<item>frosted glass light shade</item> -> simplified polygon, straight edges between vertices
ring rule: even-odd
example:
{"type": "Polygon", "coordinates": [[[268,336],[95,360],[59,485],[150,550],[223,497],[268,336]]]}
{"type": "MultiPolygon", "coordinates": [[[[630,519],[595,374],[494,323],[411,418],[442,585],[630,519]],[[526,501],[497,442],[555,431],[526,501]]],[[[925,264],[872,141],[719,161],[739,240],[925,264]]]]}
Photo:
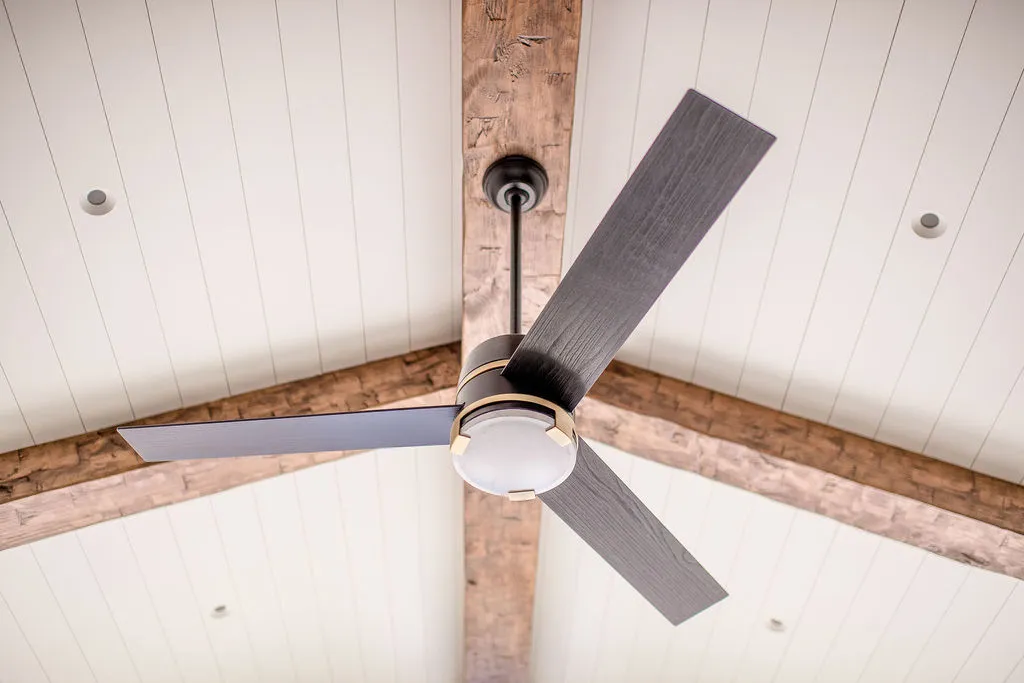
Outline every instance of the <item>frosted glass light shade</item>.
{"type": "Polygon", "coordinates": [[[533,491],[538,494],[548,491],[563,482],[572,471],[575,464],[577,447],[574,440],[563,447],[545,432],[555,424],[553,418],[541,412],[528,409],[507,408],[466,420],[460,432],[470,440],[463,454],[453,454],[453,463],[456,470],[465,481],[476,488],[497,495],[505,495],[513,491],[533,491]]]}

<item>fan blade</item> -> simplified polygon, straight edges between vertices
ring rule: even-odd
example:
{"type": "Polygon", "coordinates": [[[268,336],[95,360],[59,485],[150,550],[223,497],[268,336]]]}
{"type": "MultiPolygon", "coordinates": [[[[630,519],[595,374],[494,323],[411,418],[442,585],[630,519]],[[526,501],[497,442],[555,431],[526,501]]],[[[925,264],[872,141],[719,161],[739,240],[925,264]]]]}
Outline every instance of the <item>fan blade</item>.
{"type": "Polygon", "coordinates": [[[693,557],[657,518],[581,438],[574,471],[562,484],[538,497],[673,624],[678,624],[726,597],[727,593],[693,557]]]}
{"type": "Polygon", "coordinates": [[[225,421],[130,427],[120,427],[117,431],[144,460],[152,462],[159,461],[338,451],[393,447],[447,445],[450,440],[450,430],[460,406],[441,406],[225,421]]]}
{"type": "Polygon", "coordinates": [[[775,137],[692,89],[683,98],[503,371],[505,376],[523,390],[540,395],[571,410],[580,401],[743,184],[774,141],[775,137]]]}

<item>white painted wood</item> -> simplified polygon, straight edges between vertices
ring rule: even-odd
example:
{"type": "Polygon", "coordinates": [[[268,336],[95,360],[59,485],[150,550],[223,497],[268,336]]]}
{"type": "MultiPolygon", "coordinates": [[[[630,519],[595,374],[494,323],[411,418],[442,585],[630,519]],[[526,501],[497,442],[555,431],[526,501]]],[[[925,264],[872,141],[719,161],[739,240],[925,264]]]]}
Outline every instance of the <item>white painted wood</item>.
{"type": "Polygon", "coordinates": [[[141,681],[140,676],[126,646],[126,642],[113,618],[103,593],[95,577],[77,536],[73,534],[64,534],[32,544],[31,551],[45,578],[95,677],[101,681],[115,683],[141,681]]]}
{"type": "Polygon", "coordinates": [[[30,548],[23,545],[0,553],[0,604],[5,607],[34,654],[49,681],[66,681],[73,683],[97,681],[83,653],[30,548]]]}
{"type": "Polygon", "coordinates": [[[188,406],[221,397],[229,392],[188,201],[182,177],[145,3],[128,0],[85,0],[77,3],[125,190],[124,207],[130,206],[136,234],[182,400],[188,406]]]}
{"type": "Polygon", "coordinates": [[[86,429],[93,429],[131,419],[132,413],[93,289],[40,123],[6,12],[0,16],[0,86],[5,94],[4,106],[0,108],[0,145],[6,152],[0,156],[0,203],[30,280],[41,311],[86,429]]]}
{"type": "Polygon", "coordinates": [[[955,681],[986,683],[998,683],[1006,680],[1018,666],[1024,656],[1024,641],[1019,636],[1024,628],[1024,590],[1018,582],[967,661],[957,674],[955,681]]]}
{"type": "Polygon", "coordinates": [[[694,377],[696,383],[728,393],[736,393],[772,250],[787,200],[822,62],[822,54],[830,33],[835,3],[816,0],[775,0],[772,4],[764,35],[757,75],[748,111],[749,118],[776,136],[777,140],[732,202],[722,229],[721,251],[716,264],[694,377]]]}
{"type": "Polygon", "coordinates": [[[0,681],[7,683],[48,683],[49,680],[33,650],[2,596],[0,594],[0,657],[4,663],[4,669],[0,671],[0,681]]]}
{"type": "MultiPolygon", "coordinates": [[[[181,669],[170,647],[165,630],[155,609],[152,597],[148,590],[122,524],[116,521],[85,528],[75,532],[102,593],[134,664],[140,680],[144,682],[179,682],[183,680],[181,669]]],[[[100,681],[104,679],[93,669],[100,681]]]]}
{"type": "Polygon", "coordinates": [[[972,468],[987,474],[1016,482],[1024,480],[1024,463],[1020,456],[1019,440],[1024,432],[1024,385],[1019,376],[1017,382],[1002,408],[995,422],[986,436],[981,448],[972,464],[972,468]]]}
{"type": "Polygon", "coordinates": [[[52,343],[12,235],[5,220],[0,215],[0,319],[17,326],[17,334],[0,334],[0,364],[3,368],[11,398],[0,420],[0,451],[11,450],[37,442],[41,443],[84,431],[83,425],[52,343]]]}
{"type": "Polygon", "coordinates": [[[1014,211],[1018,189],[1024,178],[1018,163],[1020,152],[1024,147],[1024,93],[1018,90],[1007,114],[961,229],[930,303],[877,432],[877,438],[917,451],[922,449],[946,399],[949,395],[1004,279],[1024,233],[1024,226],[1003,219],[1014,211]]]}
{"type": "Polygon", "coordinates": [[[873,0],[869,2],[838,0],[793,175],[767,275],[743,366],[738,394],[744,398],[774,407],[780,407],[812,307],[817,287],[859,154],[903,3],[899,0],[873,0]]]}
{"type": "Polygon", "coordinates": [[[12,451],[32,444],[33,441],[16,400],[11,390],[2,365],[0,365],[0,452],[12,451]]]}
{"type": "Polygon", "coordinates": [[[331,681],[336,675],[332,670],[325,647],[326,634],[318,612],[318,600],[309,559],[310,551],[304,527],[297,487],[294,475],[284,475],[259,482],[252,487],[257,501],[258,518],[277,595],[280,599],[282,617],[288,636],[288,643],[292,653],[297,680],[315,682],[331,681]]]}
{"type": "Polygon", "coordinates": [[[240,393],[272,384],[275,380],[259,278],[256,268],[249,222],[241,180],[212,4],[198,0],[178,1],[150,0],[147,4],[169,112],[203,266],[231,392],[240,393]]]}
{"type": "Polygon", "coordinates": [[[405,353],[410,347],[409,310],[407,266],[410,256],[406,239],[402,185],[402,162],[395,16],[393,4],[363,0],[346,0],[338,5],[350,155],[352,166],[353,195],[358,243],[365,334],[368,358],[375,359],[405,353]]]}
{"type": "Polygon", "coordinates": [[[895,228],[912,184],[973,3],[968,0],[944,0],[940,3],[908,2],[903,11],[854,174],[785,399],[782,409],[823,422],[829,415],[867,310],[895,228]]]}
{"type": "Polygon", "coordinates": [[[97,85],[76,4],[70,0],[50,5],[42,12],[36,3],[10,0],[6,6],[38,112],[95,293],[135,416],[156,414],[182,405],[139,243],[130,200],[123,187],[120,167],[110,136],[106,113],[97,85]],[[100,217],[88,214],[79,206],[84,196],[94,188],[100,188],[117,202],[113,211],[100,217]],[[69,102],[74,102],[74,117],[67,116],[69,102]]]}
{"type": "MultiPolygon", "coordinates": [[[[901,216],[892,229],[892,241],[830,418],[832,424],[851,431],[874,436],[919,329],[952,248],[961,244],[959,230],[1000,132],[1024,65],[1024,44],[1019,39],[1019,28],[1024,24],[1024,5],[979,0],[964,39],[901,216]],[[911,229],[915,217],[932,210],[950,225],[940,239],[923,239],[911,229]]],[[[958,317],[954,325],[969,328],[969,322],[958,317]]],[[[1015,229],[1010,239],[1014,245],[1020,233],[1015,229]]]]}
{"type": "MultiPolygon", "coordinates": [[[[696,79],[696,89],[742,115],[748,112],[757,75],[766,24],[771,3],[764,0],[753,2],[741,0],[716,0],[708,6],[701,53],[696,79]]],[[[662,295],[651,353],[650,369],[685,379],[692,379],[701,338],[716,265],[721,246],[723,226],[728,217],[728,209],[712,228],[662,295]]]]}
{"type": "Polygon", "coordinates": [[[462,258],[463,236],[462,213],[462,184],[461,180],[463,166],[462,141],[462,88],[456,84],[462,84],[462,4],[460,0],[449,0],[449,13],[448,32],[450,73],[449,102],[449,134],[451,173],[450,201],[451,205],[450,214],[452,223],[451,234],[451,261],[453,268],[450,274],[451,284],[451,335],[452,339],[461,337],[462,303],[462,258]]]}
{"type": "Polygon", "coordinates": [[[452,261],[451,236],[453,225],[451,190],[456,177],[446,172],[451,167],[452,139],[444,135],[452,115],[450,94],[453,89],[461,92],[461,81],[452,81],[449,65],[449,45],[440,38],[450,31],[449,0],[404,0],[395,2],[398,82],[400,113],[402,187],[406,246],[411,348],[422,348],[452,341],[451,308],[452,272],[458,261],[452,261]]]}
{"type": "Polygon", "coordinates": [[[365,362],[362,301],[352,196],[351,164],[349,159],[345,88],[342,73],[336,1],[305,2],[290,0],[276,3],[298,182],[305,232],[310,279],[322,365],[325,372],[365,362]]]}
{"type": "Polygon", "coordinates": [[[243,187],[277,381],[284,382],[321,373],[303,214],[299,197],[287,93],[275,2],[243,2],[236,0],[216,0],[213,7],[243,187]]]}

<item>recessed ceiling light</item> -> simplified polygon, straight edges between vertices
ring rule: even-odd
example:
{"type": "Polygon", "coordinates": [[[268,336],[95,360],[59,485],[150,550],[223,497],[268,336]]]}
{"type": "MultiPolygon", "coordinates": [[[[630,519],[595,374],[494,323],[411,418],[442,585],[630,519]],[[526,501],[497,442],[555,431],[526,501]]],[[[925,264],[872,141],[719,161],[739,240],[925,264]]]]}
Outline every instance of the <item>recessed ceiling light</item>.
{"type": "Polygon", "coordinates": [[[937,237],[945,231],[946,225],[937,213],[927,212],[922,214],[914,220],[912,226],[915,232],[920,236],[927,238],[932,238],[937,237]]]}
{"type": "Polygon", "coordinates": [[[214,618],[222,618],[228,616],[228,611],[226,605],[221,604],[214,607],[210,615],[214,618]]]}
{"type": "Polygon", "coordinates": [[[80,200],[81,208],[87,213],[91,215],[98,216],[109,213],[114,207],[115,202],[112,196],[104,190],[99,188],[93,188],[87,192],[80,200]]]}
{"type": "Polygon", "coordinates": [[[780,619],[774,618],[770,618],[767,625],[770,630],[776,632],[783,632],[786,628],[784,623],[780,619]]]}

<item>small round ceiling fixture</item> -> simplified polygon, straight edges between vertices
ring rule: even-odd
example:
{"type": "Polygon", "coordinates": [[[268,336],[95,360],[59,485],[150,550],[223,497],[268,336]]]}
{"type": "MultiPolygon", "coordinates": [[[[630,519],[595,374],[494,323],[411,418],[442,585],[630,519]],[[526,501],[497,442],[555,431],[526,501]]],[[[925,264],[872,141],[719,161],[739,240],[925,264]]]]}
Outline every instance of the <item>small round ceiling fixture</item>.
{"type": "Polygon", "coordinates": [[[98,188],[93,188],[87,192],[80,200],[80,206],[86,213],[96,216],[104,215],[110,212],[114,207],[115,203],[113,198],[109,193],[102,189],[98,188]]]}
{"type": "Polygon", "coordinates": [[[785,631],[785,626],[784,622],[777,618],[772,618],[767,622],[768,629],[774,632],[781,632],[785,631]]]}
{"type": "Polygon", "coordinates": [[[935,238],[942,234],[946,229],[946,225],[937,213],[927,212],[917,217],[912,224],[914,231],[920,236],[926,238],[935,238]]]}
{"type": "Polygon", "coordinates": [[[214,618],[223,618],[228,616],[228,610],[226,605],[221,604],[214,607],[210,615],[214,618]]]}

